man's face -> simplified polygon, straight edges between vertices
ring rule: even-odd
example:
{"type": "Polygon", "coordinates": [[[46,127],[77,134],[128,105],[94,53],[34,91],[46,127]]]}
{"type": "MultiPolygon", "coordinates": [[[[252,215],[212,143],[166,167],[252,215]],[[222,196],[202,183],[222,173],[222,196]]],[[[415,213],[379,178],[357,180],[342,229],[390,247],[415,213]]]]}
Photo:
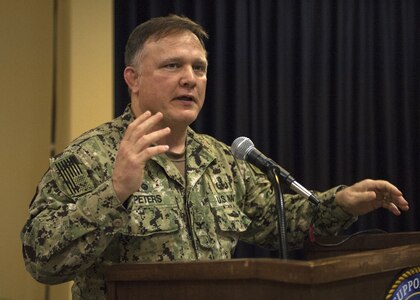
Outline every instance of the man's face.
{"type": "Polygon", "coordinates": [[[206,52],[196,36],[188,31],[172,34],[158,40],[150,39],[146,42],[141,52],[137,54],[135,71],[138,73],[136,89],[131,89],[135,96],[132,105],[134,113],[138,115],[150,109],[151,113],[163,112],[163,126],[188,126],[196,119],[204,103],[207,78],[207,63],[206,52]]]}

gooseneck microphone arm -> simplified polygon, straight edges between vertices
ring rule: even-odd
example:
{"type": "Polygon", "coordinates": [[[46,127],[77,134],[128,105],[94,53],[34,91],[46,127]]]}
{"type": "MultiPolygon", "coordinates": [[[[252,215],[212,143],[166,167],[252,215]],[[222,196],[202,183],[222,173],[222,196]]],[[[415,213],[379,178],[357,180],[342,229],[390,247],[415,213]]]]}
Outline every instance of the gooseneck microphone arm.
{"type": "Polygon", "coordinates": [[[276,200],[277,206],[277,220],[278,232],[279,254],[279,259],[288,259],[287,242],[286,224],[285,211],[283,196],[280,183],[279,168],[274,167],[268,171],[267,175],[275,191],[276,200]]]}

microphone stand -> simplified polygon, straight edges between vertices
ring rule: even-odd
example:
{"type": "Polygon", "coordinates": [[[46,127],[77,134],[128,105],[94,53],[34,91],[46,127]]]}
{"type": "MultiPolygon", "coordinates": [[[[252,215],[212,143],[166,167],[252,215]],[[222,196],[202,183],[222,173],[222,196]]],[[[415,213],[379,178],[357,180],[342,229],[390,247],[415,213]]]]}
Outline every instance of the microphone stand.
{"type": "Polygon", "coordinates": [[[271,166],[268,171],[267,175],[273,186],[275,193],[277,205],[277,214],[278,230],[279,252],[279,259],[288,259],[287,244],[286,230],[285,219],[285,208],[284,204],[283,195],[280,184],[280,171],[279,167],[275,166],[271,166]]]}

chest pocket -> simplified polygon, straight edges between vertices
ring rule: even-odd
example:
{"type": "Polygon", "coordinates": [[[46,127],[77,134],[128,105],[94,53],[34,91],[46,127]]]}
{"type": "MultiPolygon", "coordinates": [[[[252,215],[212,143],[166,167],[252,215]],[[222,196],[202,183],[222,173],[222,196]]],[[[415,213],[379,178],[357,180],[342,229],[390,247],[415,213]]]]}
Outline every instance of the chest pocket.
{"type": "Polygon", "coordinates": [[[142,205],[137,202],[139,201],[134,201],[132,205],[126,234],[134,236],[148,236],[156,234],[177,232],[179,229],[179,211],[177,205],[170,205],[166,204],[162,205],[142,205]]]}

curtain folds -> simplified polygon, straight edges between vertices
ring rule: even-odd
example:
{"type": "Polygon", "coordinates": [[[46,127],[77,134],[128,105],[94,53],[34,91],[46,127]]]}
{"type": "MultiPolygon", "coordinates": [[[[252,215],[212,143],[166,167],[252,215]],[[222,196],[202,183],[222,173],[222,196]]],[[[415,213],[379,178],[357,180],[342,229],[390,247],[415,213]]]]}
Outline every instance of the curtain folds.
{"type": "Polygon", "coordinates": [[[420,156],[418,152],[420,139],[420,1],[412,0],[349,1],[323,0],[314,1],[294,0],[172,0],[115,0],[115,115],[120,114],[129,100],[122,75],[124,45],[130,31],[138,24],[152,17],[174,13],[186,15],[203,25],[211,35],[207,45],[209,64],[206,103],[199,118],[193,125],[194,130],[212,135],[228,144],[241,135],[251,138],[256,146],[291,172],[298,181],[309,188],[321,190],[340,184],[350,184],[365,178],[389,179],[402,190],[412,209],[398,218],[383,209],[362,217],[349,231],[378,228],[389,231],[406,231],[419,230],[420,205],[416,197],[420,192],[420,156]]]}

